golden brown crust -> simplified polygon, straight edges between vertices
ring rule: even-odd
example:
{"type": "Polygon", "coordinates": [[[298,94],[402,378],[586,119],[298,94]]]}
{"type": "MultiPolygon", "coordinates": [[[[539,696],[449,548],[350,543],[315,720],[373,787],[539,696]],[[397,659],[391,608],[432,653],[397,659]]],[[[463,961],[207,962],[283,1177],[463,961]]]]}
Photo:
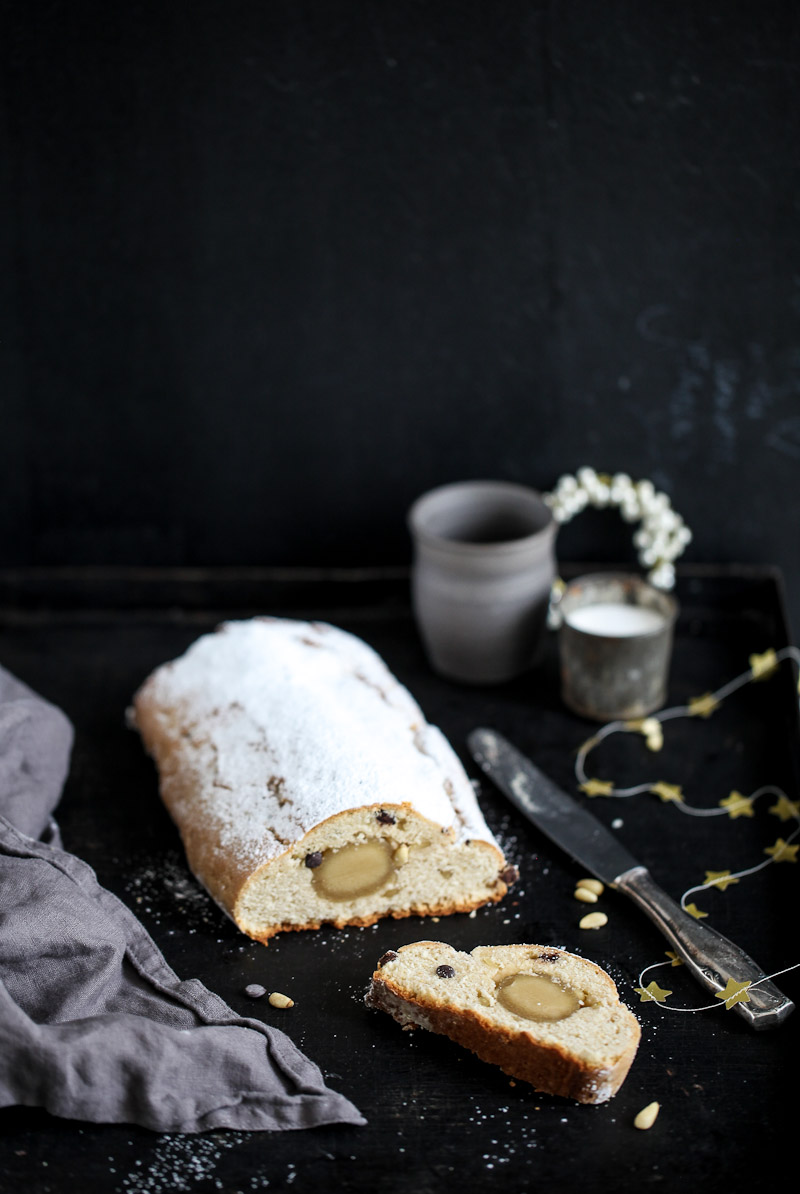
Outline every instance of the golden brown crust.
{"type": "MultiPolygon", "coordinates": [[[[510,1077],[525,1081],[541,1092],[568,1098],[587,1104],[598,1103],[598,1089],[602,1092],[604,1100],[616,1093],[627,1075],[637,1050],[638,1036],[612,1067],[593,1067],[576,1058],[557,1044],[543,1044],[492,1024],[488,1019],[468,1009],[458,1012],[432,1008],[422,1001],[406,998],[404,1002],[424,1016],[428,1030],[445,1036],[477,1055],[481,1060],[497,1066],[510,1077]]],[[[392,989],[390,984],[383,983],[376,971],[374,997],[370,1000],[371,1006],[380,1007],[392,989]]]]}
{"type": "MultiPolygon", "coordinates": [[[[274,936],[284,932],[315,930],[327,925],[340,929],[348,927],[369,927],[382,919],[390,919],[400,920],[415,916],[445,916],[455,913],[472,911],[475,906],[472,902],[460,902],[447,905],[419,905],[406,910],[393,910],[385,913],[381,912],[368,917],[358,917],[338,920],[328,919],[300,924],[288,923],[272,926],[268,932],[263,934],[251,934],[255,940],[265,944],[274,936]]],[[[497,894],[493,894],[488,900],[484,900],[483,904],[499,902],[509,890],[502,881],[498,881],[497,894]]]]}
{"type": "Polygon", "coordinates": [[[191,871],[226,912],[231,915],[239,895],[254,868],[245,860],[220,849],[216,834],[205,822],[179,815],[179,808],[190,804],[200,780],[193,772],[186,754],[181,749],[181,720],[177,717],[172,725],[164,716],[163,710],[151,703],[148,692],[149,684],[145,683],[134,699],[135,721],[147,752],[153,757],[159,773],[161,798],[178,827],[191,871]]]}
{"type": "MultiPolygon", "coordinates": [[[[366,1001],[368,1006],[387,1012],[405,1026],[418,1027],[446,1036],[490,1064],[496,1065],[509,1076],[529,1083],[539,1091],[588,1104],[600,1103],[614,1096],[626,1077],[637,1051],[641,1033],[637,1018],[619,1001],[613,980],[599,967],[585,959],[579,959],[606,987],[610,996],[609,1009],[620,1018],[623,1036],[627,1038],[626,1046],[603,1061],[590,1063],[559,1042],[537,1040],[532,1031],[509,1028],[474,1010],[415,995],[404,983],[392,981],[384,972],[383,962],[397,960],[398,954],[392,951],[381,960],[373,975],[366,1001]]],[[[400,953],[416,948],[412,945],[401,948],[400,953]]],[[[432,943],[418,942],[415,946],[425,946],[432,943]]]]}

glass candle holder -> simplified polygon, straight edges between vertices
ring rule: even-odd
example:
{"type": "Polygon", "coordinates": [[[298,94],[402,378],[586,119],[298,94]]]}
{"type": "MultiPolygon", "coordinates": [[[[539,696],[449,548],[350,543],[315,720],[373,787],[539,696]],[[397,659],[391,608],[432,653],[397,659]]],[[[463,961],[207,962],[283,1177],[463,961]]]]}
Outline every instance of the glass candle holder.
{"type": "Polygon", "coordinates": [[[584,717],[602,722],[641,718],[665,705],[675,623],[679,605],[673,596],[653,587],[636,574],[598,573],[579,577],[566,586],[557,606],[562,699],[569,708],[584,717]]]}

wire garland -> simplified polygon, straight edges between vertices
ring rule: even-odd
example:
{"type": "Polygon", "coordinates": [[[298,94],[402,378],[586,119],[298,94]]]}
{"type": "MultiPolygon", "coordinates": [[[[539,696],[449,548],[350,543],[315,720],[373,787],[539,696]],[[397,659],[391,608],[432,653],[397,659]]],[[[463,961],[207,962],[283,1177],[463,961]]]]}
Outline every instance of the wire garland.
{"type": "MultiPolygon", "coordinates": [[[[777,801],[768,811],[784,822],[794,821],[796,827],[786,838],[778,837],[775,843],[764,850],[767,858],[739,871],[706,872],[705,881],[686,890],[680,898],[680,907],[697,920],[706,916],[689,897],[714,887],[723,890],[777,862],[796,862],[800,845],[792,844],[800,833],[800,801],[791,801],[780,787],[768,783],[747,796],[734,790],[714,808],[695,807],[686,802],[680,785],[657,780],[618,789],[612,781],[588,777],[586,769],[587,756],[612,733],[641,733],[649,750],[657,753],[663,746],[663,723],[681,717],[710,717],[724,700],[746,684],[770,677],[786,659],[800,665],[800,649],[789,646],[776,651],[772,649],[749,657],[749,669],[712,692],[693,698],[685,705],[670,707],[648,717],[631,721],[616,720],[606,724],[578,748],[574,771],[580,788],[587,795],[623,799],[646,793],[654,794],[686,815],[698,817],[753,817],[756,802],[769,795],[777,801]]],[[[676,1007],[665,1002],[673,991],[662,988],[653,980],[645,987],[644,976],[657,968],[683,965],[682,960],[673,951],[667,951],[668,961],[652,963],[641,971],[636,991],[642,1002],[657,1002],[676,1012],[696,1012],[734,1007],[737,1002],[749,1002],[748,989],[800,967],[800,961],[750,983],[729,979],[727,987],[715,995],[718,1002],[700,1007],[676,1007]]]]}

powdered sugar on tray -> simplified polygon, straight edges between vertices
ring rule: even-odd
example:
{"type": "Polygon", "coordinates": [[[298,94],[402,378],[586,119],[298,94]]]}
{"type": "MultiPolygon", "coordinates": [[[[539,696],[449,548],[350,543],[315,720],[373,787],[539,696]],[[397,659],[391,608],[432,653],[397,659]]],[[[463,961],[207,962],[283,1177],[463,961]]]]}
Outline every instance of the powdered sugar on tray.
{"type": "MultiPolygon", "coordinates": [[[[199,1135],[166,1135],[161,1137],[154,1151],[147,1161],[137,1161],[116,1187],[118,1194],[176,1194],[192,1190],[198,1183],[211,1181],[221,1156],[238,1145],[247,1136],[228,1132],[199,1135]]],[[[218,1188],[222,1188],[222,1183],[216,1183],[218,1188]]]]}
{"type": "Polygon", "coordinates": [[[201,928],[218,928],[224,915],[205,890],[194,878],[177,851],[170,851],[151,860],[146,858],[139,864],[134,863],[125,885],[126,895],[138,913],[144,913],[160,924],[164,914],[171,923],[177,910],[192,932],[201,928]]]}

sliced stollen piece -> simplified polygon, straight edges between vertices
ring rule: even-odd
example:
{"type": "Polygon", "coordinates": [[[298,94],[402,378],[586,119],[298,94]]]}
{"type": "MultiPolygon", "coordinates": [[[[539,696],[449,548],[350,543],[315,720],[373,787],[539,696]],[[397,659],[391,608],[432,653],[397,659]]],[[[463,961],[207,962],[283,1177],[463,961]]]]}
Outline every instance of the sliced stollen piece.
{"type": "Polygon", "coordinates": [[[516,876],[487,826],[461,763],[440,731],[427,723],[418,705],[367,643],[333,626],[284,619],[260,618],[226,624],[196,641],[182,657],[155,670],[135,695],[131,717],[159,770],[161,795],[179,829],[192,871],[245,934],[264,942],[280,931],[317,928],[324,923],[369,925],[381,917],[453,913],[501,899],[516,876]]]}
{"type": "Polygon", "coordinates": [[[532,1084],[540,1092],[567,1097],[582,1103],[601,1103],[613,1097],[626,1077],[639,1045],[640,1029],[637,1019],[621,1001],[612,978],[596,964],[559,949],[535,945],[479,947],[466,954],[440,942],[420,941],[383,955],[373,975],[366,999],[367,1006],[387,1012],[403,1026],[423,1028],[445,1035],[510,1075],[532,1084]]]}

